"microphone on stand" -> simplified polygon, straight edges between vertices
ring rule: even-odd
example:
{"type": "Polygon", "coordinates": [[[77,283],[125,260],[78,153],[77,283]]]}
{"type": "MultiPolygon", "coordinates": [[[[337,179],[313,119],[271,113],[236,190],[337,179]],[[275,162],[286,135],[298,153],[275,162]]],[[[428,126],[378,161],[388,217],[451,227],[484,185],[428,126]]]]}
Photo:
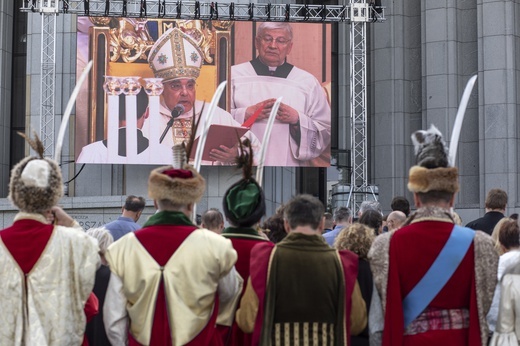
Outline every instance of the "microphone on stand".
{"type": "Polygon", "coordinates": [[[168,122],[167,125],[160,138],[160,142],[161,144],[164,139],[164,138],[173,125],[174,120],[182,114],[184,113],[185,109],[185,107],[181,104],[177,104],[173,109],[171,112],[171,118],[168,122]]]}

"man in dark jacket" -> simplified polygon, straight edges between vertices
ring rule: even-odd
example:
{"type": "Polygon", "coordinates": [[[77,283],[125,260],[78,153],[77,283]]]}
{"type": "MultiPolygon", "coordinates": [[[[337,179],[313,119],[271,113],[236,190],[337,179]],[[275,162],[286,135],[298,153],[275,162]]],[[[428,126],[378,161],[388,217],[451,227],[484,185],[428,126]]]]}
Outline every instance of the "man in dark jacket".
{"type": "Polygon", "coordinates": [[[507,194],[504,190],[498,189],[491,189],[488,193],[486,198],[485,205],[486,214],[482,217],[473,221],[469,222],[466,226],[475,230],[479,230],[483,231],[491,236],[492,231],[495,226],[504,216],[507,205],[508,198],[507,194]]]}

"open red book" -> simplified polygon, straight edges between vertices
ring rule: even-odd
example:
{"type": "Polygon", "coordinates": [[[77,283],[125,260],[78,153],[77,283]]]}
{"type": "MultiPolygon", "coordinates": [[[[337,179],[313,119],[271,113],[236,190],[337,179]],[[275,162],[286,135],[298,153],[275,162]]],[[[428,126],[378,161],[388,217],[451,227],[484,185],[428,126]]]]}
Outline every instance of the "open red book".
{"type": "MultiPolygon", "coordinates": [[[[208,133],[202,157],[202,160],[213,161],[209,155],[210,151],[213,149],[219,149],[221,145],[223,145],[230,148],[237,144],[240,139],[250,128],[244,127],[228,126],[226,125],[214,124],[210,126],[208,133]]],[[[190,159],[194,159],[197,148],[199,141],[199,137],[194,140],[192,151],[191,149],[190,159]]]]}

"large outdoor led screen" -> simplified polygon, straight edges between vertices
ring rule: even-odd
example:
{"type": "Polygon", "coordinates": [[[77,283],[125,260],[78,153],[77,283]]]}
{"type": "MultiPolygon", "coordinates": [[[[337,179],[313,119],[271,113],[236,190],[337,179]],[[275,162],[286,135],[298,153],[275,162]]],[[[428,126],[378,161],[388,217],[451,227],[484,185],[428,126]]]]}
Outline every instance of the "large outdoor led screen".
{"type": "Polygon", "coordinates": [[[76,163],[121,164],[172,164],[171,146],[187,141],[195,128],[197,138],[203,127],[195,127],[198,119],[209,119],[209,105],[219,84],[227,80],[227,85],[213,113],[203,153],[203,165],[231,165],[239,150],[238,142],[248,138],[252,144],[256,164],[258,160],[269,115],[276,99],[282,97],[266,150],[265,166],[300,166],[319,167],[329,166],[331,125],[330,95],[331,63],[330,45],[331,27],[327,24],[263,22],[244,22],[192,20],[80,17],[78,21],[77,44],[77,75],[81,74],[90,59],[94,63],[88,81],[83,87],[76,103],[75,153],[76,163]]]}

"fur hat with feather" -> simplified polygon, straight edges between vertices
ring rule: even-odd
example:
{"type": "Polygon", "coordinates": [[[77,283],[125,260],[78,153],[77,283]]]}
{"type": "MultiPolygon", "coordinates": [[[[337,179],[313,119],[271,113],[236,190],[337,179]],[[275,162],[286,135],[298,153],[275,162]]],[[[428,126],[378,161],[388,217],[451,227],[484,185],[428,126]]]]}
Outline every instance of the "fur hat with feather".
{"type": "Polygon", "coordinates": [[[150,174],[148,182],[148,191],[149,197],[155,200],[167,200],[178,205],[186,205],[199,202],[205,190],[205,179],[197,172],[193,166],[189,165],[187,159],[193,147],[194,137],[201,118],[195,121],[195,111],[193,111],[193,118],[192,122],[193,126],[189,141],[187,145],[183,143],[176,145],[172,148],[173,156],[173,160],[172,165],[160,167],[153,170],[150,174]]]}
{"type": "Polygon", "coordinates": [[[14,205],[21,211],[31,213],[41,213],[48,210],[57,204],[63,193],[63,189],[61,172],[58,164],[53,160],[48,158],[44,158],[44,147],[36,133],[34,133],[34,140],[24,134],[19,132],[19,133],[37,153],[39,157],[30,156],[23,159],[12,168],[9,186],[9,198],[14,205]]]}
{"type": "Polygon", "coordinates": [[[458,176],[458,168],[448,166],[448,151],[441,132],[432,124],[428,131],[420,130],[413,133],[411,137],[414,147],[416,158],[416,165],[410,168],[409,175],[408,189],[413,192],[425,193],[431,191],[443,191],[453,193],[457,193],[459,189],[458,176]]]}

